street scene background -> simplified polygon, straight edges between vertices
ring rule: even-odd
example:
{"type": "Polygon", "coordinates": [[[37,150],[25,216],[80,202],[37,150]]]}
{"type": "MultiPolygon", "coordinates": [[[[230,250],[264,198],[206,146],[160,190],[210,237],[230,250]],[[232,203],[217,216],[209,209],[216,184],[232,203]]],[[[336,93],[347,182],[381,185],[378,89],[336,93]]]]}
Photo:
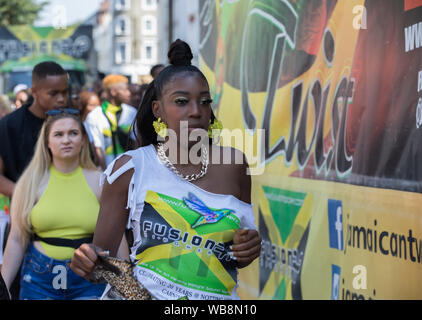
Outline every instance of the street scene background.
{"type": "MultiPolygon", "coordinates": [[[[160,0],[85,0],[84,3],[50,0],[30,24],[2,22],[0,29],[0,93],[14,109],[15,87],[20,84],[30,88],[31,72],[34,65],[44,60],[55,60],[70,73],[72,92],[95,87],[105,75],[115,73],[125,75],[132,85],[143,86],[151,81],[150,68],[158,63],[167,64],[168,45],[178,37],[190,44],[194,56],[193,63],[203,71],[210,84],[214,113],[226,129],[244,131],[242,142],[223,138],[221,143],[242,148],[256,174],[252,175],[252,198],[256,223],[263,242],[261,256],[250,267],[240,270],[239,296],[243,299],[422,299],[422,289],[420,285],[422,236],[421,202],[422,156],[420,145],[422,130],[422,0],[160,0]]],[[[0,196],[1,219],[7,220],[9,200],[0,196]]],[[[140,96],[132,104],[139,107],[140,96]]]]}

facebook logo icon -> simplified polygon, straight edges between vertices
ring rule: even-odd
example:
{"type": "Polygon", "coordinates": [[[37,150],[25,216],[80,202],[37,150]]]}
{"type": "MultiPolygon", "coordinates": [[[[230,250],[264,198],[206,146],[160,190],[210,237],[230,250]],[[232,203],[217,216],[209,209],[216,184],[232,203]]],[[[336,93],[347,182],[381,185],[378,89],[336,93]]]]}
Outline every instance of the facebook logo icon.
{"type": "Polygon", "coordinates": [[[332,282],[331,299],[333,300],[337,300],[339,299],[340,285],[340,277],[341,269],[340,267],[336,265],[332,265],[332,282]]]}
{"type": "Polygon", "coordinates": [[[328,199],[328,210],[329,232],[329,236],[330,248],[337,249],[343,251],[343,211],[342,202],[338,200],[328,199]]]}

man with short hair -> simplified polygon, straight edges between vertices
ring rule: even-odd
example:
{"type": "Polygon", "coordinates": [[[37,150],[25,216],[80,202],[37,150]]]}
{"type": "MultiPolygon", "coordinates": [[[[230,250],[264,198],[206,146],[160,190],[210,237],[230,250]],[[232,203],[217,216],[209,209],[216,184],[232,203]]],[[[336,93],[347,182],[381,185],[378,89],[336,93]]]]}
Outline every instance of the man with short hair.
{"type": "Polygon", "coordinates": [[[32,94],[34,99],[32,103],[23,105],[22,107],[11,113],[0,120],[0,135],[1,139],[0,148],[0,193],[10,197],[12,196],[16,182],[32,158],[37,140],[43,123],[46,116],[45,113],[49,110],[56,108],[64,107],[67,102],[68,94],[68,73],[57,63],[50,61],[37,64],[34,68],[32,74],[32,94]]]}
{"type": "Polygon", "coordinates": [[[135,139],[132,130],[132,124],[135,118],[137,111],[135,108],[129,105],[131,95],[128,86],[128,79],[122,75],[114,74],[106,76],[103,80],[102,85],[107,95],[107,99],[103,103],[88,114],[85,123],[91,133],[95,147],[97,157],[103,170],[119,155],[130,149],[135,139]]]}

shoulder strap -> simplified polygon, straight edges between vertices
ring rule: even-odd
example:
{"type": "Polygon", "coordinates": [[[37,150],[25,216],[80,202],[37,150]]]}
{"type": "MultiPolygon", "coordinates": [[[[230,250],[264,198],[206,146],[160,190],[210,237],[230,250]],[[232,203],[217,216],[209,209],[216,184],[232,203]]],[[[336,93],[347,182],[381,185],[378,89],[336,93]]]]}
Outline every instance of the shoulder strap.
{"type": "Polygon", "coordinates": [[[101,186],[103,183],[105,178],[106,178],[108,183],[111,184],[119,177],[124,173],[129,170],[135,167],[133,162],[130,158],[127,162],[114,172],[112,173],[114,167],[114,163],[121,157],[119,157],[111,163],[103,173],[101,177],[101,186]]]}

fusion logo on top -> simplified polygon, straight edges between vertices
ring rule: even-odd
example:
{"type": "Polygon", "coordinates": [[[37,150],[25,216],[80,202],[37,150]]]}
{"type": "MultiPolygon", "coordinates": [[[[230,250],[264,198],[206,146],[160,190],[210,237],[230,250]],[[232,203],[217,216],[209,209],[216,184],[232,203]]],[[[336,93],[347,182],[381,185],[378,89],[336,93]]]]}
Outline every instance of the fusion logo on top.
{"type": "Polygon", "coordinates": [[[339,200],[328,199],[328,211],[329,233],[329,238],[330,248],[336,249],[342,251],[344,250],[343,241],[343,209],[342,202],[339,200]]]}

